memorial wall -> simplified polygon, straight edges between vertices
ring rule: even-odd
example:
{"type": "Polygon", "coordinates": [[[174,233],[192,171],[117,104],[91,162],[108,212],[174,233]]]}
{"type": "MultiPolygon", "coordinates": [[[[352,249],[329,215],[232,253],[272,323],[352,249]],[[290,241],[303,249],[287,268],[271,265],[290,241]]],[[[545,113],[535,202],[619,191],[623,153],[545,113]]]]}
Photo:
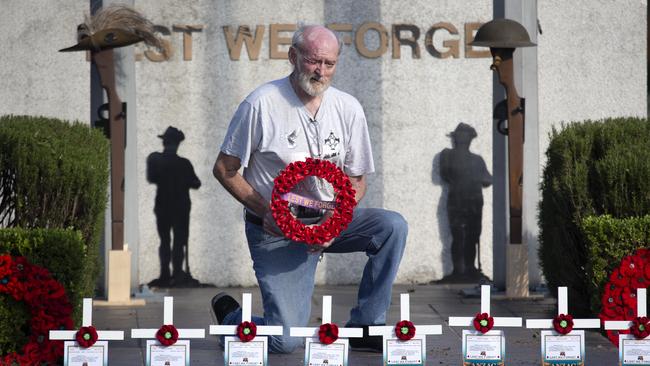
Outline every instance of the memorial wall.
{"type": "MultiPolygon", "coordinates": [[[[160,241],[153,209],[157,186],[146,179],[149,154],[162,151],[162,136],[170,125],[184,132],[177,154],[189,160],[201,186],[191,189],[188,260],[192,276],[201,282],[224,286],[246,286],[256,284],[244,234],[242,208],[212,176],[212,168],[229,122],[240,101],[259,84],[288,75],[292,68],[285,56],[293,30],[300,24],[327,24],[338,32],[344,43],[333,85],[355,96],[364,107],[371,136],[376,172],[368,178],[369,189],[361,205],[365,207],[382,207],[400,212],[409,222],[409,237],[397,283],[421,283],[440,279],[452,272],[452,224],[447,208],[450,186],[480,180],[483,205],[480,217],[480,268],[489,278],[503,261],[493,258],[494,220],[493,206],[499,190],[488,182],[494,173],[493,145],[503,143],[503,136],[493,133],[493,80],[489,50],[467,46],[479,26],[493,18],[494,1],[241,1],[134,1],[134,6],[154,22],[165,45],[166,55],[140,44],[133,47],[134,79],[136,100],[128,101],[129,122],[136,136],[130,136],[134,171],[125,178],[133,183],[126,206],[127,241],[134,252],[135,283],[147,283],[160,275],[158,249],[160,241]],[[484,170],[458,169],[455,178],[445,178],[441,168],[441,155],[463,131],[476,131],[469,148],[479,166],[484,162],[484,170]]],[[[538,110],[535,160],[527,160],[526,174],[541,175],[548,131],[562,122],[618,116],[646,116],[646,33],[646,1],[595,2],[586,0],[569,3],[551,0],[537,3],[537,33],[537,78],[522,83],[537,83],[538,100],[526,100],[538,110]]],[[[5,47],[0,72],[5,87],[0,90],[0,113],[43,115],[89,123],[96,113],[90,109],[90,65],[83,53],[60,53],[56,50],[75,44],[75,28],[89,9],[88,2],[66,1],[64,5],[32,0],[0,3],[0,43],[5,47]]],[[[344,255],[326,254],[318,268],[317,283],[340,284],[358,282],[366,255],[344,255]]],[[[536,229],[530,230],[532,272],[538,273],[535,257],[536,229]]]]}

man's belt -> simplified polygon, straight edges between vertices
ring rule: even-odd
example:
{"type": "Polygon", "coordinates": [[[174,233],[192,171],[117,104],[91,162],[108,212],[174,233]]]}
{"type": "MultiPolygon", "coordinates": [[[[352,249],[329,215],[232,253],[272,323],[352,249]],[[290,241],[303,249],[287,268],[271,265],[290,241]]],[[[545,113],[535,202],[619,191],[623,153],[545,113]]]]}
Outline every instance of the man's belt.
{"type": "Polygon", "coordinates": [[[258,226],[263,226],[263,219],[251,213],[247,210],[245,212],[245,221],[258,226]]]}
{"type": "MultiPolygon", "coordinates": [[[[245,221],[258,226],[263,226],[263,219],[245,209],[245,221]]],[[[317,216],[307,215],[297,215],[297,218],[302,221],[306,224],[313,224],[319,221],[322,216],[321,215],[317,216]]]]}

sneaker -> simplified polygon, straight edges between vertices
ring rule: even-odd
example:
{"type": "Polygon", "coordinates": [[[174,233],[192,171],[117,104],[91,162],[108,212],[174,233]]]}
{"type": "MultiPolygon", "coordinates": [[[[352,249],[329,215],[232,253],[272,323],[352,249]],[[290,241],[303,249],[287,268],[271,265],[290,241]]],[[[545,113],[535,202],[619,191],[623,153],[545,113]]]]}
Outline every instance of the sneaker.
{"type": "Polygon", "coordinates": [[[239,303],[231,296],[224,292],[220,292],[211,299],[211,305],[213,312],[216,317],[219,324],[222,324],[224,318],[229,314],[234,311],[238,310],[240,307],[239,303]]]}
{"type": "Polygon", "coordinates": [[[349,338],[349,342],[350,348],[356,351],[361,351],[381,353],[383,352],[383,341],[382,336],[370,336],[368,330],[368,326],[356,326],[348,325],[347,327],[363,327],[363,338],[349,338]]]}

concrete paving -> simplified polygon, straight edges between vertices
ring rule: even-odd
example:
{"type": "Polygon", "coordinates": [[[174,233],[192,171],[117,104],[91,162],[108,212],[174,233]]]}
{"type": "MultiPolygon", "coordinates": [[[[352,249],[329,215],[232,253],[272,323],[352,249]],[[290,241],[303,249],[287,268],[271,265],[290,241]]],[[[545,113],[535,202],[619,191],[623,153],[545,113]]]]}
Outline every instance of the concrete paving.
{"type": "MultiPolygon", "coordinates": [[[[205,328],[207,333],[208,326],[217,322],[210,309],[210,298],[219,291],[227,291],[238,300],[245,291],[253,294],[253,314],[260,314],[262,309],[259,288],[200,288],[196,289],[156,289],[147,299],[145,307],[94,307],[93,312],[93,323],[99,330],[125,330],[126,340],[110,342],[109,347],[109,364],[123,366],[144,365],[146,341],[130,339],[130,328],[157,328],[162,324],[163,310],[163,296],[174,296],[174,324],[180,328],[205,328]]],[[[461,365],[461,339],[462,329],[448,327],[448,316],[474,316],[480,309],[480,298],[465,298],[458,292],[472,286],[466,285],[433,285],[396,285],[393,290],[393,300],[389,310],[388,323],[399,322],[399,293],[410,293],[410,308],[411,320],[416,324],[442,324],[443,335],[427,337],[427,365],[461,365]]],[[[506,330],[506,365],[540,365],[540,332],[523,328],[510,328],[506,330]]],[[[322,295],[332,295],[332,321],[340,325],[347,321],[349,310],[356,301],[357,286],[320,286],[315,289],[310,325],[320,325],[322,295]]],[[[556,302],[553,298],[540,298],[521,300],[491,300],[491,311],[493,316],[517,316],[527,318],[552,318],[556,313],[556,302]]],[[[586,365],[617,365],[618,350],[597,331],[586,331],[586,365]]],[[[224,365],[223,353],[219,346],[217,337],[208,335],[205,339],[191,341],[191,362],[193,366],[224,365]]],[[[351,351],[349,357],[349,366],[382,365],[382,354],[351,351]]],[[[269,355],[269,364],[274,366],[303,365],[303,349],[299,349],[291,355],[269,355]]]]}

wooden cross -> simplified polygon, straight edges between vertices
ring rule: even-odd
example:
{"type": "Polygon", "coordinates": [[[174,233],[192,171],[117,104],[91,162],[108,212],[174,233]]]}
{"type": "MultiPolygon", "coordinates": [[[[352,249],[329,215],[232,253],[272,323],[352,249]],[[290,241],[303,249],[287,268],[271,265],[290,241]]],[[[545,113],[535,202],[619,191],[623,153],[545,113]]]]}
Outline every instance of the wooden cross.
{"type": "MultiPolygon", "coordinates": [[[[369,335],[373,336],[382,335],[384,340],[388,337],[395,336],[395,326],[371,326],[369,329],[369,335]]],[[[400,320],[405,320],[410,321],[410,299],[409,294],[400,294],[400,320]]],[[[438,335],[442,334],[442,325],[416,325],[416,335],[438,335]]]]}
{"type": "MultiPolygon", "coordinates": [[[[141,329],[131,329],[131,338],[138,339],[144,338],[151,339],[156,339],[156,334],[159,328],[145,328],[141,329]]],[[[166,296],[164,299],[164,312],[163,325],[173,325],[173,297],[166,296]]],[[[205,329],[177,329],[178,333],[178,339],[205,338],[205,329]]]]}
{"type": "MultiPolygon", "coordinates": [[[[567,287],[563,286],[558,288],[558,315],[563,314],[568,314],[568,291],[567,287]]],[[[553,329],[553,319],[526,319],[526,328],[533,329],[553,329]]],[[[590,319],[573,319],[573,329],[577,329],[600,328],[600,319],[596,318],[590,319]]]]}
{"type": "MultiPolygon", "coordinates": [[[[647,288],[637,288],[637,317],[643,317],[647,316],[647,307],[646,300],[647,288]]],[[[625,320],[623,321],[605,321],[604,328],[606,330],[625,330],[630,328],[634,322],[625,320]]]]}
{"type": "MultiPolygon", "coordinates": [[[[319,327],[290,327],[290,337],[306,337],[319,338],[319,327]]],[[[331,323],[331,310],[332,296],[323,296],[322,317],[322,324],[331,323]]],[[[359,338],[363,337],[363,328],[349,328],[339,327],[339,338],[359,338]]]]}
{"type": "MultiPolygon", "coordinates": [[[[494,327],[522,327],[522,317],[493,317],[494,321],[494,327]]],[[[490,314],[490,285],[481,285],[481,313],[485,313],[490,314]]],[[[466,327],[473,327],[473,323],[474,317],[449,317],[449,326],[466,327]]]]}
{"type": "MultiPolygon", "coordinates": [[[[76,335],[78,330],[49,330],[49,336],[50,340],[76,340],[76,335]]],[[[92,326],[92,298],[83,298],[83,308],[82,327],[92,326]]],[[[99,341],[110,340],[124,340],[124,331],[119,331],[97,330],[98,339],[99,341]]]]}
{"type": "MultiPolygon", "coordinates": [[[[237,329],[238,325],[209,325],[209,334],[214,335],[224,335],[237,336],[237,329]]],[[[246,321],[251,322],[252,314],[251,307],[252,309],[252,296],[249,292],[242,295],[242,322],[246,321]]],[[[256,335],[262,336],[273,335],[283,335],[283,330],[282,326],[266,326],[256,325],[256,335]]]]}

